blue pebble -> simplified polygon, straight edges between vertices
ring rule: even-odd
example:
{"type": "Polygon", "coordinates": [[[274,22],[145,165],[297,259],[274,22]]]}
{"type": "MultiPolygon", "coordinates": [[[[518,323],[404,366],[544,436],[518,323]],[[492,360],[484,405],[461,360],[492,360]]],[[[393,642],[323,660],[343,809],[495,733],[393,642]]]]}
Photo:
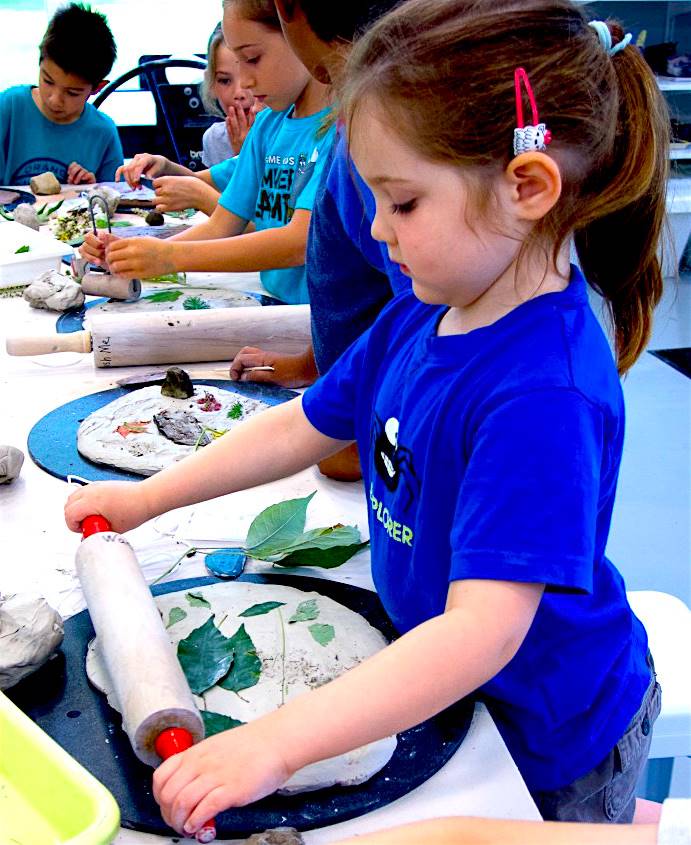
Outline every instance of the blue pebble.
{"type": "Polygon", "coordinates": [[[243,572],[247,558],[243,551],[238,548],[232,548],[213,552],[205,556],[205,566],[210,573],[220,578],[230,579],[238,577],[243,572]]]}

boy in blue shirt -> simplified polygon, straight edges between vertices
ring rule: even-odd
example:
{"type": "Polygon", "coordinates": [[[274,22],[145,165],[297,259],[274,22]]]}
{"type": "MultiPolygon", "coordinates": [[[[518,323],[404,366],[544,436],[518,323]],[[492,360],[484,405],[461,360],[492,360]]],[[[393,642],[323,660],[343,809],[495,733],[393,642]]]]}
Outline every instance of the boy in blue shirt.
{"type": "Polygon", "coordinates": [[[31,178],[47,171],[53,172],[60,183],[80,184],[114,180],[116,169],[123,163],[123,153],[116,125],[110,118],[87,103],[88,98],[102,88],[116,58],[116,46],[105,16],[80,3],[72,3],[59,9],[51,20],[40,45],[39,86],[24,85],[11,87],[0,94],[0,183],[10,185],[27,185],[31,178]]]}

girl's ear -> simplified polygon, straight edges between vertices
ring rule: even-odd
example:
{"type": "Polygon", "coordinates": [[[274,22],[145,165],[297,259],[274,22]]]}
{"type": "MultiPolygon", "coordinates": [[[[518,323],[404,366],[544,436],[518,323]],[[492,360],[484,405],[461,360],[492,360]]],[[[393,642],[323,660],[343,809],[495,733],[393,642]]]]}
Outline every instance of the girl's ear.
{"type": "Polygon", "coordinates": [[[549,156],[541,152],[526,152],[518,155],[510,163],[503,174],[509,185],[511,203],[519,219],[530,220],[538,220],[545,216],[554,206],[560,197],[562,186],[560,170],[556,162],[549,156]]]}

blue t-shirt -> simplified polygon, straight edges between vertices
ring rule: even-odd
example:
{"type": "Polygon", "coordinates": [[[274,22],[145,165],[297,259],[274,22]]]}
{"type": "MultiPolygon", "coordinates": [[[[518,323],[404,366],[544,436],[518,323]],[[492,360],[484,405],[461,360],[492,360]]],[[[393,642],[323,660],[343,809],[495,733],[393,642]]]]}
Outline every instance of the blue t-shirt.
{"type": "MultiPolygon", "coordinates": [[[[289,223],[296,209],[312,210],[322,171],[335,135],[335,126],[331,126],[325,133],[319,133],[331,109],[326,109],[304,118],[292,118],[293,106],[282,112],[265,109],[259,112],[242,148],[231,180],[219,199],[219,204],[232,213],[255,224],[257,230],[283,227],[289,223]]],[[[261,271],[261,282],[269,293],[289,304],[305,303],[309,302],[305,275],[305,266],[261,271]]]]}
{"type": "Polygon", "coordinates": [[[209,167],[209,172],[214,183],[218,191],[222,193],[228,185],[235,171],[239,156],[234,156],[209,167]]]}
{"type": "Polygon", "coordinates": [[[319,188],[310,225],[307,253],[307,284],[311,308],[312,338],[315,360],[320,373],[327,372],[340,355],[368,328],[394,293],[410,290],[411,282],[389,258],[386,245],[374,240],[370,232],[375,213],[374,196],[361,178],[348,154],[345,138],[339,130],[333,147],[328,169],[319,188]]]}
{"type": "Polygon", "coordinates": [[[80,117],[71,124],[57,124],[45,117],[34,102],[30,85],[11,87],[0,94],[0,183],[8,185],[24,185],[29,183],[31,178],[47,171],[53,172],[60,183],[67,183],[67,171],[70,164],[75,161],[95,174],[97,181],[114,181],[116,169],[123,164],[123,153],[116,125],[110,118],[87,103],[80,117]]]}
{"type": "Polygon", "coordinates": [[[401,633],[443,612],[450,580],[490,579],[547,585],[532,626],[514,659],[480,690],[531,792],[563,787],[592,769],[611,751],[639,707],[649,680],[646,632],[629,608],[621,575],[604,555],[622,451],[624,411],[621,387],[607,342],[588,304],[585,281],[575,267],[567,290],[531,299],[491,325],[461,335],[438,337],[436,329],[446,309],[422,304],[410,292],[394,298],[375,323],[303,397],[304,410],[315,428],[331,437],[358,441],[368,504],[373,578],[383,605],[401,633]]]}

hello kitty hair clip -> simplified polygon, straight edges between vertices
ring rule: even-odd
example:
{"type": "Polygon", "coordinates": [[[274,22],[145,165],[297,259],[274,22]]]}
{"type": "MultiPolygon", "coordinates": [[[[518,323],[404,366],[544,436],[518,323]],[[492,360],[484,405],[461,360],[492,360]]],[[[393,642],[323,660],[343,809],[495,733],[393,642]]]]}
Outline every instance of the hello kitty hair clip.
{"type": "Polygon", "coordinates": [[[545,123],[539,123],[537,106],[527,74],[524,68],[520,67],[515,69],[514,78],[517,126],[514,130],[513,150],[516,156],[523,152],[536,151],[545,151],[552,138],[551,132],[546,127],[545,123]],[[523,117],[523,107],[521,91],[521,81],[524,86],[530,103],[532,114],[532,124],[525,125],[523,117]]]}

